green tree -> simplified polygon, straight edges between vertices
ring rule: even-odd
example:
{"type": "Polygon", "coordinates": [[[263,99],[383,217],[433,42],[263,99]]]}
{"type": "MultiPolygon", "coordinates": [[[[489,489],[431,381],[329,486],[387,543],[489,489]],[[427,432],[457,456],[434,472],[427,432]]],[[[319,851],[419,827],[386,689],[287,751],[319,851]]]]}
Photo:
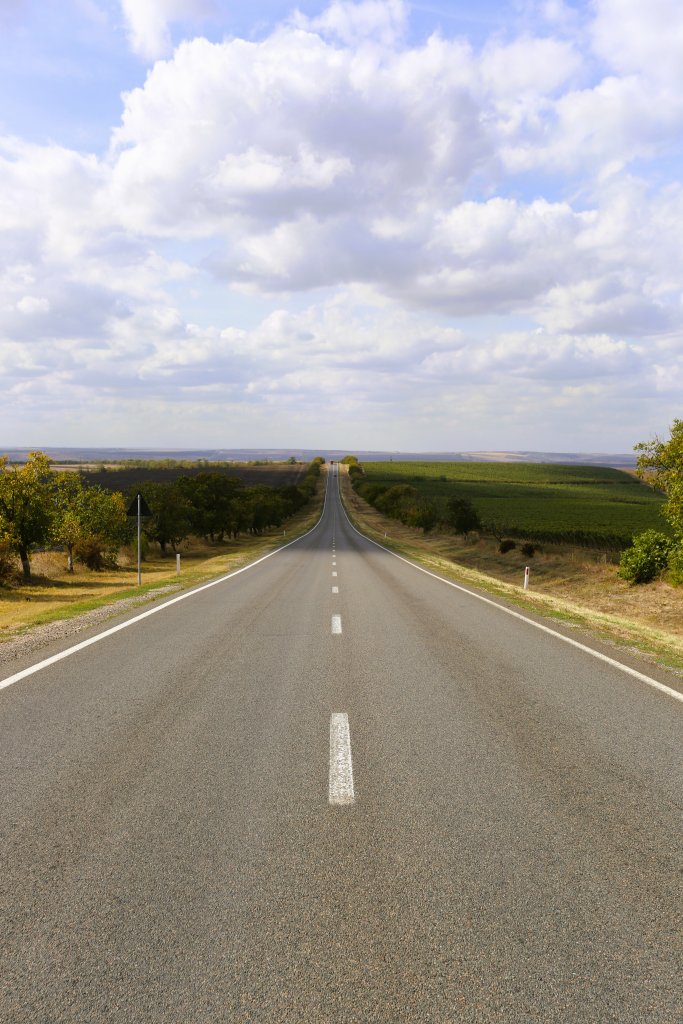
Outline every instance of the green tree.
{"type": "Polygon", "coordinates": [[[84,499],[84,523],[87,534],[99,536],[105,541],[105,546],[110,549],[117,549],[126,537],[128,526],[125,498],[121,492],[108,490],[98,486],[85,488],[84,499]]]}
{"type": "Polygon", "coordinates": [[[446,524],[459,534],[464,534],[481,528],[481,523],[479,515],[472,502],[464,498],[452,497],[448,499],[446,513],[446,524]]]}
{"type": "Polygon", "coordinates": [[[59,544],[63,544],[67,551],[67,572],[74,573],[74,547],[84,535],[84,503],[83,498],[85,490],[81,478],[77,473],[70,472],[61,474],[57,482],[55,499],[56,503],[56,513],[53,525],[53,539],[59,544]]]}
{"type": "Polygon", "coordinates": [[[178,479],[177,486],[181,494],[185,496],[190,506],[190,521],[192,530],[196,535],[210,538],[212,542],[217,536],[222,542],[226,532],[232,533],[236,520],[235,503],[243,486],[241,481],[237,478],[214,472],[203,472],[191,477],[182,477],[178,479]]]}
{"type": "Polygon", "coordinates": [[[402,520],[409,525],[423,530],[425,534],[429,532],[436,526],[438,519],[438,515],[437,510],[433,503],[422,501],[406,509],[402,520]]]}
{"type": "Polygon", "coordinates": [[[187,497],[175,483],[149,482],[143,485],[142,492],[152,513],[144,522],[144,530],[147,538],[160,544],[161,553],[165,553],[167,545],[171,545],[175,553],[178,545],[190,534],[192,508],[187,497]]]}
{"type": "Polygon", "coordinates": [[[80,513],[82,533],[74,547],[75,556],[89,568],[94,570],[115,567],[119,548],[126,538],[129,529],[124,496],[119,492],[112,492],[98,486],[84,487],[80,513]]]}
{"type": "Polygon", "coordinates": [[[664,492],[667,499],[661,511],[678,537],[683,537],[683,420],[675,418],[668,441],[662,441],[656,437],[650,441],[637,444],[634,449],[640,453],[637,463],[637,472],[639,476],[664,492]]]}
{"type": "Polygon", "coordinates": [[[22,466],[8,466],[6,457],[0,458],[0,532],[11,550],[19,554],[24,580],[30,579],[30,552],[34,547],[46,544],[50,537],[55,514],[54,491],[54,475],[50,469],[50,460],[43,452],[30,452],[26,463],[22,466]]]}

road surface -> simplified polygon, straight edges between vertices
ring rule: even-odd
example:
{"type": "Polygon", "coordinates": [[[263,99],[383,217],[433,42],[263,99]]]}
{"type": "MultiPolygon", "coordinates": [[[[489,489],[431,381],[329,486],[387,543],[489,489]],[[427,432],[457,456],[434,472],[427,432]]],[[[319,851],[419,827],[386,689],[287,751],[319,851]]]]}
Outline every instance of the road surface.
{"type": "MultiPolygon", "coordinates": [[[[599,1022],[680,1024],[683,1014],[682,702],[545,632],[415,569],[362,538],[346,520],[332,475],[323,518],[309,535],[244,572],[174,603],[71,654],[0,689],[0,1019],[4,1022],[174,1022],[599,1022]]],[[[39,659],[34,654],[0,673],[15,675],[39,659]]],[[[65,640],[45,650],[43,658],[69,648],[65,640]]]]}

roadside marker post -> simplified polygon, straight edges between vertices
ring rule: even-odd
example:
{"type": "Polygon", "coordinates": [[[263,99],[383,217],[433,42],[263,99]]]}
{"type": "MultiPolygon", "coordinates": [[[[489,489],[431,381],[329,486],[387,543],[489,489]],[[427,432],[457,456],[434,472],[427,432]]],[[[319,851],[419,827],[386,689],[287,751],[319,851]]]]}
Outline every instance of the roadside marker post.
{"type": "Polygon", "coordinates": [[[180,575],[180,563],[181,557],[179,553],[177,553],[176,556],[176,573],[179,577],[180,575]]]}
{"type": "Polygon", "coordinates": [[[528,590],[530,567],[526,565],[524,575],[524,582],[523,586],[524,590],[528,590]]]}

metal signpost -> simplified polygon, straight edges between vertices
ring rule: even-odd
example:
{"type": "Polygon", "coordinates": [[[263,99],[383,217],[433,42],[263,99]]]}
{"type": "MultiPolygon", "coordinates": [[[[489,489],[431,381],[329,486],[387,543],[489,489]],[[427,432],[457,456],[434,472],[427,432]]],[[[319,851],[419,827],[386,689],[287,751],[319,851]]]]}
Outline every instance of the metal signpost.
{"type": "Polygon", "coordinates": [[[138,586],[141,586],[141,518],[152,514],[143,496],[139,492],[127,510],[127,515],[131,517],[137,516],[137,580],[138,586]]]}

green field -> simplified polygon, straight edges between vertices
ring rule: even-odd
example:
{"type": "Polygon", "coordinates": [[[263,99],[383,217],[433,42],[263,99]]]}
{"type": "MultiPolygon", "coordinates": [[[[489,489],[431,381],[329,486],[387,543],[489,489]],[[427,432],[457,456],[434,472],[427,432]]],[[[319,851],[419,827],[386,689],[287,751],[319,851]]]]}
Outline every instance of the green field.
{"type": "Polygon", "coordinates": [[[494,523],[509,536],[549,542],[564,542],[617,548],[627,546],[634,534],[650,528],[668,532],[660,510],[664,497],[629,474],[619,470],[586,466],[548,464],[401,462],[364,463],[363,483],[389,487],[399,484],[410,484],[418,490],[420,497],[434,503],[440,513],[444,512],[448,498],[455,496],[471,500],[484,523],[494,523]]]}

